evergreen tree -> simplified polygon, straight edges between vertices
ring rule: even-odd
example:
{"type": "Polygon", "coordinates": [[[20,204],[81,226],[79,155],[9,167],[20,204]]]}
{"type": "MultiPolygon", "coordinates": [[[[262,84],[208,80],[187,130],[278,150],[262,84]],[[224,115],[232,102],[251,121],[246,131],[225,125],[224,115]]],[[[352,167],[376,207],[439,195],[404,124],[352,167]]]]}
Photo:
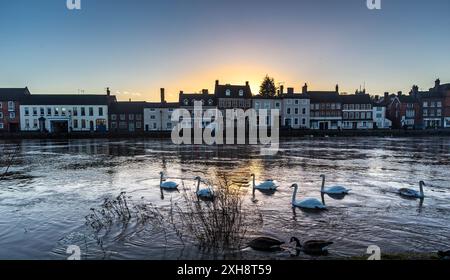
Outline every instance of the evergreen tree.
{"type": "Polygon", "coordinates": [[[260,89],[259,93],[261,96],[268,97],[274,97],[276,94],[277,88],[276,88],[274,79],[266,75],[260,87],[260,89]]]}

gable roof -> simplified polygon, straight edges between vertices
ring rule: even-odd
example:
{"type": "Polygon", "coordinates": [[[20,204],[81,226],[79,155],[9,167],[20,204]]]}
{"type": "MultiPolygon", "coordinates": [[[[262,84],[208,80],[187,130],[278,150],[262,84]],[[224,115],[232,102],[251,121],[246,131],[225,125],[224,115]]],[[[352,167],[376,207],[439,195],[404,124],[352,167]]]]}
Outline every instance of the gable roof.
{"type": "Polygon", "coordinates": [[[371,101],[370,95],[366,94],[352,94],[350,95],[341,95],[340,98],[343,104],[369,104],[373,103],[371,101]]]}
{"type": "Polygon", "coordinates": [[[0,88],[0,101],[19,101],[23,100],[26,96],[30,95],[30,93],[27,87],[23,88],[0,88]]]}
{"type": "Polygon", "coordinates": [[[334,91],[308,91],[307,94],[310,97],[311,103],[318,102],[341,102],[340,98],[339,93],[338,93],[334,91]]]}
{"type": "Polygon", "coordinates": [[[222,85],[216,84],[215,89],[215,96],[218,98],[252,98],[252,94],[251,89],[248,83],[245,85],[228,85],[230,84],[222,85]],[[230,92],[230,96],[225,95],[228,89],[230,92]],[[240,96],[238,92],[243,91],[243,96],[240,96]]]}
{"type": "Polygon", "coordinates": [[[195,94],[185,93],[180,93],[179,96],[179,105],[182,106],[192,106],[194,105],[194,101],[203,101],[204,106],[214,106],[216,105],[216,96],[212,94],[205,94],[199,93],[195,94]],[[185,104],[186,100],[187,100],[188,105],[185,104]],[[212,101],[212,104],[210,105],[210,101],[212,101]]]}
{"type": "Polygon", "coordinates": [[[65,95],[57,94],[32,94],[34,95],[29,95],[23,100],[22,104],[25,105],[108,105],[109,102],[115,99],[115,96],[100,95],[96,95],[82,94],[84,95],[76,94],[63,94],[65,95]]]}

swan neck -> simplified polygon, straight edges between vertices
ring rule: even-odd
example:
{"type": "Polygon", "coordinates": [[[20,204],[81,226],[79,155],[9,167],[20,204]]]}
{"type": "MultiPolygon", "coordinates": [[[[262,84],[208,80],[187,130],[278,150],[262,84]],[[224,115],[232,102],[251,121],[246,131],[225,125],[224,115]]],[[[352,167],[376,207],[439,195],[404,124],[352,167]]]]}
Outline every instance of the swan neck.
{"type": "Polygon", "coordinates": [[[160,174],[160,187],[162,185],[163,175],[164,174],[160,174]]]}
{"type": "Polygon", "coordinates": [[[292,204],[295,204],[297,194],[298,190],[298,186],[296,186],[295,185],[293,194],[292,199],[292,204]]]}
{"type": "Polygon", "coordinates": [[[196,179],[198,180],[197,187],[197,192],[199,192],[200,186],[200,178],[196,179]]]}
{"type": "Polygon", "coordinates": [[[321,191],[324,191],[325,185],[325,176],[322,177],[322,182],[321,191]]]}
{"type": "Polygon", "coordinates": [[[255,179],[255,176],[253,176],[253,190],[256,186],[255,179]]]}
{"type": "Polygon", "coordinates": [[[420,186],[420,195],[423,196],[424,196],[423,184],[421,181],[420,186]]]}

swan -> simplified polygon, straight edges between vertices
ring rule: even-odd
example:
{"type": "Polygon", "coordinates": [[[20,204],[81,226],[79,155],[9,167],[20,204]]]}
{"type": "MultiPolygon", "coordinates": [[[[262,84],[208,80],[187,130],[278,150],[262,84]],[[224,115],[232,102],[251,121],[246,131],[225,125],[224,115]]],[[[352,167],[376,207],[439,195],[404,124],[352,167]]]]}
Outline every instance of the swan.
{"type": "Polygon", "coordinates": [[[292,205],[295,207],[306,209],[324,210],[326,209],[326,205],[318,200],[314,198],[305,198],[300,200],[296,200],[296,198],[298,190],[298,184],[294,184],[290,187],[295,189],[294,190],[294,191],[292,199],[292,205]]]}
{"type": "Polygon", "coordinates": [[[324,241],[320,240],[313,240],[307,241],[302,245],[297,237],[292,237],[290,241],[292,244],[292,242],[296,242],[296,248],[297,250],[301,250],[305,253],[311,255],[324,255],[328,254],[328,250],[325,248],[333,244],[333,242],[324,241]]]}
{"type": "Polygon", "coordinates": [[[418,192],[414,190],[406,188],[403,188],[399,190],[399,194],[402,196],[408,197],[411,198],[419,198],[423,199],[425,197],[423,189],[423,187],[427,185],[422,181],[419,182],[420,188],[420,192],[418,192]]]}
{"type": "Polygon", "coordinates": [[[345,195],[349,193],[350,191],[351,190],[344,188],[346,187],[338,186],[334,186],[325,188],[325,175],[320,175],[320,176],[322,179],[322,183],[321,192],[326,194],[333,195],[345,195]]]}
{"type": "Polygon", "coordinates": [[[251,175],[253,178],[253,189],[256,189],[264,191],[273,191],[277,189],[278,187],[273,180],[267,180],[264,182],[258,185],[256,185],[255,180],[255,174],[251,174],[251,175]]]}
{"type": "Polygon", "coordinates": [[[171,181],[167,181],[163,182],[163,178],[164,174],[163,172],[160,172],[160,188],[165,189],[173,190],[178,188],[178,183],[171,181]]]}
{"type": "Polygon", "coordinates": [[[276,251],[281,250],[280,246],[285,243],[285,242],[269,237],[259,237],[249,242],[248,247],[258,251],[276,251]]]}
{"type": "Polygon", "coordinates": [[[210,188],[200,189],[201,180],[202,179],[198,176],[194,179],[198,181],[197,185],[196,194],[199,198],[208,199],[212,199],[214,198],[214,194],[212,189],[210,188]]]}

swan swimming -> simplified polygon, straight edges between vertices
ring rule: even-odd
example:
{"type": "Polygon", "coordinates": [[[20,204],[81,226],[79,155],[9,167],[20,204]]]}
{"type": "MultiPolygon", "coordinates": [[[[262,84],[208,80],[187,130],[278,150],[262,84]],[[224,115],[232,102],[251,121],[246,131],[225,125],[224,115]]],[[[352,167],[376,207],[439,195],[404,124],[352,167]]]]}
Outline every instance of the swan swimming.
{"type": "Polygon", "coordinates": [[[296,198],[298,190],[298,184],[294,184],[290,187],[295,189],[294,190],[294,191],[292,199],[292,205],[295,207],[306,209],[322,210],[326,210],[326,205],[318,200],[319,199],[311,198],[305,198],[300,200],[296,200],[296,198]]]}
{"type": "Polygon", "coordinates": [[[312,255],[327,255],[328,253],[327,247],[333,244],[333,242],[318,240],[314,240],[306,241],[303,245],[301,244],[299,239],[295,237],[292,237],[290,241],[292,244],[292,242],[296,242],[296,249],[302,251],[307,254],[312,255]]]}
{"type": "Polygon", "coordinates": [[[177,189],[179,184],[175,182],[171,181],[167,181],[163,182],[163,178],[164,174],[163,172],[160,172],[160,188],[165,189],[167,189],[172,190],[177,189]]]}
{"type": "Polygon", "coordinates": [[[320,175],[320,176],[322,179],[322,183],[321,192],[326,194],[335,195],[345,195],[349,193],[350,191],[351,190],[344,188],[346,187],[338,186],[334,186],[325,188],[325,175],[320,175]]]}
{"type": "Polygon", "coordinates": [[[273,180],[267,180],[264,182],[258,185],[256,185],[255,180],[255,174],[251,174],[251,175],[253,178],[253,189],[256,189],[266,191],[273,191],[277,189],[278,187],[273,180]]]}
{"type": "Polygon", "coordinates": [[[401,196],[403,196],[411,198],[418,198],[422,199],[425,198],[423,187],[427,185],[422,181],[419,182],[420,188],[420,192],[407,188],[403,188],[398,191],[401,196]]]}
{"type": "Polygon", "coordinates": [[[199,198],[208,199],[213,199],[214,197],[214,193],[212,189],[210,188],[200,189],[201,179],[202,178],[198,176],[194,178],[198,181],[197,185],[196,194],[199,198]]]}

